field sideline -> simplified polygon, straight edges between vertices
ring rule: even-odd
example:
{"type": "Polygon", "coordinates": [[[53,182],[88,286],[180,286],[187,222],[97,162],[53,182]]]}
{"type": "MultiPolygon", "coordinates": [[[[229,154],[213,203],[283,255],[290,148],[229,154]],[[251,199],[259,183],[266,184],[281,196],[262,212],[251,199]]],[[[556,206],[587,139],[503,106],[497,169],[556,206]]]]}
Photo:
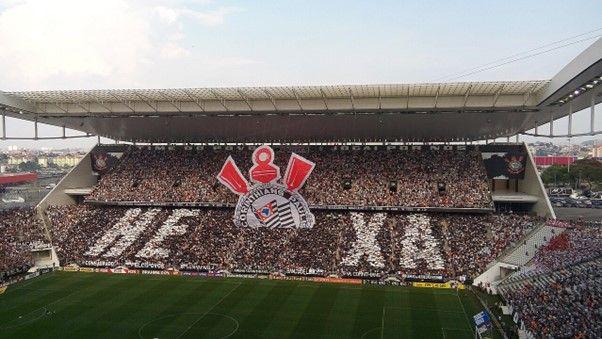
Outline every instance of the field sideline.
{"type": "Polygon", "coordinates": [[[84,273],[57,272],[12,286],[0,297],[0,338],[288,338],[406,338],[410,337],[433,338],[474,338],[469,319],[481,309],[479,302],[467,291],[444,290],[421,288],[370,286],[249,279],[200,278],[175,276],[111,275],[100,273],[84,273]]]}

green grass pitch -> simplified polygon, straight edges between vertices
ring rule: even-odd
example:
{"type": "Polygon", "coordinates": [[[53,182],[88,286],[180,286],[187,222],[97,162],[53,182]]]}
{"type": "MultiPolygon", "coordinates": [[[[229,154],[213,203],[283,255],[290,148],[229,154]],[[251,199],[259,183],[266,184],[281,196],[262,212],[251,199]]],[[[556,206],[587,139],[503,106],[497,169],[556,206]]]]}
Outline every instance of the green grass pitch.
{"type": "Polygon", "coordinates": [[[468,291],[443,290],[418,288],[371,286],[250,279],[201,278],[177,276],[113,275],[99,273],[56,272],[12,286],[0,297],[0,338],[410,338],[474,338],[469,318],[482,309],[477,301],[468,291]]]}

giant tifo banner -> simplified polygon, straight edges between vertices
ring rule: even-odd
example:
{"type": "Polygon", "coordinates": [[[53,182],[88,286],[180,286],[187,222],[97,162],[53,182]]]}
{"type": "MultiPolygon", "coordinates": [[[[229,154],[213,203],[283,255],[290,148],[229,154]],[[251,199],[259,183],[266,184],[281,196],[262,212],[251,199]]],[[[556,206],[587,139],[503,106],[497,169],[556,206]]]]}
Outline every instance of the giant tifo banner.
{"type": "Polygon", "coordinates": [[[517,152],[514,151],[510,152],[481,152],[488,177],[491,179],[523,179],[524,177],[526,164],[527,154],[523,152],[517,152]]]}
{"type": "Polygon", "coordinates": [[[231,156],[225,162],[217,177],[219,181],[239,196],[235,211],[234,222],[236,226],[243,227],[292,228],[312,228],[315,222],[314,215],[310,212],[308,204],[298,191],[303,185],[315,167],[314,163],[292,152],[283,180],[279,182],[281,177],[280,168],[273,163],[274,157],[274,150],[269,145],[262,145],[255,150],[252,156],[253,166],[249,170],[249,174],[252,184],[244,177],[231,156]]]}

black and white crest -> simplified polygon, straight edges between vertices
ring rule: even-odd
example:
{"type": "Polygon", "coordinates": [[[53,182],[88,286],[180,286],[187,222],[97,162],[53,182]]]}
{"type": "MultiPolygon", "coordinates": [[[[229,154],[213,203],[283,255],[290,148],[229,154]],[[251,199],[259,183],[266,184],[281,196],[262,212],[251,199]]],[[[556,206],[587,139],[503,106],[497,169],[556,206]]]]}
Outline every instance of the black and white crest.
{"type": "Polygon", "coordinates": [[[292,153],[282,182],[278,182],[281,178],[279,167],[274,164],[274,151],[267,145],[262,145],[253,152],[253,167],[249,170],[252,186],[246,179],[231,157],[227,159],[218,175],[217,179],[234,193],[240,196],[235,210],[234,223],[240,227],[293,228],[311,228],[316,223],[307,203],[298,191],[303,185],[315,167],[314,163],[297,154],[292,153]]]}
{"type": "Polygon", "coordinates": [[[259,185],[254,187],[245,195],[240,196],[235,212],[234,221],[237,226],[244,227],[293,228],[312,228],[315,222],[315,219],[303,197],[296,192],[287,190],[285,186],[278,184],[270,183],[259,185]]]}

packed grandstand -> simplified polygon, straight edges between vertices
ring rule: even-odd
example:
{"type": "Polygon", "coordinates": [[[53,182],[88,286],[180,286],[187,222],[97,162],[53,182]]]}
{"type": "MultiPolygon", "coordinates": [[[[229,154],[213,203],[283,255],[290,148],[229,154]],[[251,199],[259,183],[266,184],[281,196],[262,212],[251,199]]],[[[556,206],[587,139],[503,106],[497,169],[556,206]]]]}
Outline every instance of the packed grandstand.
{"type": "Polygon", "coordinates": [[[311,228],[283,227],[238,227],[233,222],[233,208],[237,197],[217,182],[216,173],[230,154],[241,169],[252,167],[250,150],[195,150],[180,148],[156,148],[129,146],[100,173],[98,182],[80,204],[48,206],[41,216],[32,210],[3,211],[0,225],[2,232],[0,266],[3,279],[8,279],[34,265],[32,250],[53,246],[62,266],[98,267],[213,272],[222,272],[372,279],[384,279],[470,282],[506,251],[520,244],[530,232],[544,224],[559,232],[547,244],[539,247],[532,260],[502,284],[500,290],[525,328],[538,336],[595,337],[600,331],[602,234],[599,227],[558,222],[526,213],[492,211],[492,193],[479,149],[408,151],[361,150],[347,152],[281,147],[276,153],[275,163],[284,164],[292,149],[315,162],[317,168],[300,192],[314,209],[315,223],[311,228]],[[479,212],[459,212],[463,208],[480,208],[479,212]],[[203,203],[182,208],[179,203],[203,203]],[[49,227],[45,234],[44,219],[49,227]]]}
{"type": "MultiPolygon", "coordinates": [[[[492,204],[487,177],[480,153],[475,151],[418,150],[403,152],[394,152],[383,149],[358,152],[334,151],[326,147],[297,147],[295,151],[315,162],[318,169],[300,192],[310,205],[387,206],[492,208],[492,204]],[[445,185],[445,195],[439,192],[440,185],[445,185]]],[[[162,150],[141,147],[130,149],[112,172],[103,177],[88,199],[101,201],[164,202],[205,202],[236,203],[236,197],[224,187],[217,184],[216,174],[229,154],[226,150],[216,151],[210,148],[199,150],[188,150],[182,147],[162,150]]],[[[251,168],[251,151],[247,149],[232,154],[235,161],[241,168],[251,168]]],[[[285,165],[290,151],[276,153],[275,162],[285,165]]]]}
{"type": "MultiPolygon", "coordinates": [[[[492,329],[533,338],[599,338],[602,331],[602,231],[600,222],[558,221],[529,150],[517,138],[549,122],[550,138],[554,136],[554,121],[591,107],[592,135],[602,76],[602,40],[597,41],[550,80],[413,84],[164,89],[0,92],[1,115],[35,122],[35,140],[39,140],[38,122],[66,128],[98,136],[98,143],[34,209],[0,211],[0,293],[16,306],[0,311],[0,335],[25,336],[63,335],[74,326],[73,336],[86,337],[92,330],[98,337],[196,337],[213,330],[213,337],[320,337],[398,337],[402,334],[424,337],[494,337],[492,329]],[[87,272],[79,274],[57,273],[24,284],[19,282],[54,270],[87,272]],[[111,281],[100,273],[131,273],[135,275],[111,281]],[[323,284],[314,289],[309,282],[363,285],[331,288],[323,284]],[[195,284],[198,277],[226,279],[195,284]],[[100,136],[122,142],[102,145],[100,136]],[[145,274],[170,276],[146,280],[145,274]],[[35,289],[45,283],[47,278],[52,288],[35,289]],[[45,327],[27,326],[39,320],[45,327]],[[336,325],[326,326],[327,317],[336,325]]],[[[568,138],[575,136],[569,124],[568,138]]]]}

